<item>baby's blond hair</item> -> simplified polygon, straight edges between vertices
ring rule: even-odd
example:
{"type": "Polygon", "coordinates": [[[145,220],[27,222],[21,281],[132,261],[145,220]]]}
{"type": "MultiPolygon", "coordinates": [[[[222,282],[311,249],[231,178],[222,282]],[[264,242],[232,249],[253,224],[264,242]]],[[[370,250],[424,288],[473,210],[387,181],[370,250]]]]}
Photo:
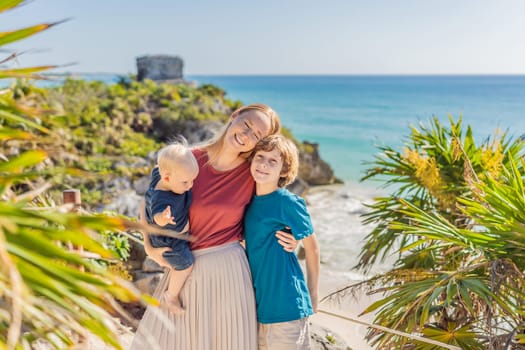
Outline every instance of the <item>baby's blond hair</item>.
{"type": "Polygon", "coordinates": [[[185,166],[189,167],[198,168],[197,162],[187,142],[183,137],[179,137],[177,140],[171,143],[164,147],[158,152],[157,157],[157,163],[161,177],[164,177],[169,174],[174,167],[179,166],[185,166]]]}

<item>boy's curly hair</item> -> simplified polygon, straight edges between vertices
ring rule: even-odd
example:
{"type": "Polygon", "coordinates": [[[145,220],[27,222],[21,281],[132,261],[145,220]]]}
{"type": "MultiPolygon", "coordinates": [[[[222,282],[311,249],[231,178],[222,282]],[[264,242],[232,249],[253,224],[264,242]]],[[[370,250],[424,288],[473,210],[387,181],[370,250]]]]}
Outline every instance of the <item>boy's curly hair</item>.
{"type": "Polygon", "coordinates": [[[266,136],[258,142],[253,151],[251,159],[259,151],[270,152],[276,149],[279,151],[283,163],[280,176],[278,183],[278,187],[283,187],[293,182],[298,174],[299,160],[298,151],[296,146],[292,141],[280,134],[266,136]]]}

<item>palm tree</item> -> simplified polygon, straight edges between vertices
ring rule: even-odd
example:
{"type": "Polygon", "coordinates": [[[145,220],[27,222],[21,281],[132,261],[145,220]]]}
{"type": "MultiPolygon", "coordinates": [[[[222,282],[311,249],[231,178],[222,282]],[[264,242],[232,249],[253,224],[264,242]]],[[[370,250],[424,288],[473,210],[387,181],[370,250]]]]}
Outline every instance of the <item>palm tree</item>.
{"type": "MultiPolygon", "coordinates": [[[[380,146],[381,153],[375,158],[363,179],[379,179],[393,191],[389,196],[377,198],[364,218],[364,223],[372,223],[376,226],[367,237],[357,267],[366,271],[377,261],[393,255],[396,262],[391,270],[348,289],[366,286],[374,293],[382,293],[383,297],[368,307],[363,313],[376,311],[375,322],[389,328],[419,335],[466,349],[504,349],[519,348],[518,341],[523,341],[525,286],[525,209],[523,140],[509,138],[506,133],[489,138],[477,145],[469,126],[464,134],[461,117],[457,122],[449,117],[450,127],[445,127],[434,117],[430,127],[420,124],[419,128],[413,127],[402,151],[380,146]]],[[[370,330],[367,337],[377,348],[400,349],[433,349],[438,347],[387,333],[370,330]]]]}
{"type": "MultiPolygon", "coordinates": [[[[45,174],[52,171],[48,168],[51,149],[47,149],[44,140],[52,134],[53,117],[33,107],[24,105],[15,98],[16,89],[6,88],[0,92],[0,318],[0,349],[30,348],[35,340],[42,339],[55,348],[65,348],[90,331],[115,348],[121,348],[114,331],[119,324],[113,317],[123,313],[116,300],[126,301],[147,300],[128,282],[109,272],[94,261],[84,258],[74,251],[67,249],[68,245],[80,246],[103,259],[113,255],[97,241],[98,232],[110,230],[121,231],[135,224],[124,219],[67,212],[64,208],[53,206],[45,192],[52,186],[41,180],[45,174]]],[[[45,30],[55,24],[40,24],[31,27],[0,33],[0,47],[45,30]]],[[[0,69],[0,79],[9,78],[33,77],[52,66],[0,69]]],[[[23,0],[0,0],[0,13],[23,4],[23,0]]],[[[18,55],[12,54],[0,63],[9,63],[18,55]]]]}

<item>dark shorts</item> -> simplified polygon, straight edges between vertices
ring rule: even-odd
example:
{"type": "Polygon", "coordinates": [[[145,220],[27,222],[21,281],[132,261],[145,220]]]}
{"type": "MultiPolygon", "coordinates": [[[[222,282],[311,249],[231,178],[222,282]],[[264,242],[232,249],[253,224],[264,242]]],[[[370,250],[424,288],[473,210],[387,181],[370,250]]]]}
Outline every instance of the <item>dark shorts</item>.
{"type": "Polygon", "coordinates": [[[182,240],[170,237],[155,235],[150,235],[150,239],[152,246],[157,248],[162,247],[168,247],[172,249],[171,251],[165,252],[164,251],[163,256],[170,265],[176,270],[184,270],[190,267],[194,262],[194,258],[189,246],[189,242],[182,240]]]}

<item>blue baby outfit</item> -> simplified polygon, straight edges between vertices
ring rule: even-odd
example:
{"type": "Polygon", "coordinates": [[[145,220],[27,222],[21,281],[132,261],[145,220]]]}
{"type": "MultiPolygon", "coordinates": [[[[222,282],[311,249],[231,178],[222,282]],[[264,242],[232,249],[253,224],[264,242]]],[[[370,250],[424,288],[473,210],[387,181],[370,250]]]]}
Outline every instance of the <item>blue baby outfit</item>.
{"type": "MultiPolygon", "coordinates": [[[[177,225],[168,224],[162,228],[181,232],[189,221],[188,212],[191,203],[192,195],[191,191],[187,191],[182,194],[177,194],[171,191],[157,190],[155,188],[161,179],[158,167],[152,169],[150,185],[145,195],[146,205],[146,219],[148,223],[155,224],[153,219],[156,214],[164,211],[168,205],[171,207],[171,213],[177,225]]],[[[155,235],[150,235],[150,240],[153,247],[169,247],[173,250],[163,253],[163,256],[175,270],[185,270],[193,264],[194,259],[187,241],[165,236],[155,235]]]]}

